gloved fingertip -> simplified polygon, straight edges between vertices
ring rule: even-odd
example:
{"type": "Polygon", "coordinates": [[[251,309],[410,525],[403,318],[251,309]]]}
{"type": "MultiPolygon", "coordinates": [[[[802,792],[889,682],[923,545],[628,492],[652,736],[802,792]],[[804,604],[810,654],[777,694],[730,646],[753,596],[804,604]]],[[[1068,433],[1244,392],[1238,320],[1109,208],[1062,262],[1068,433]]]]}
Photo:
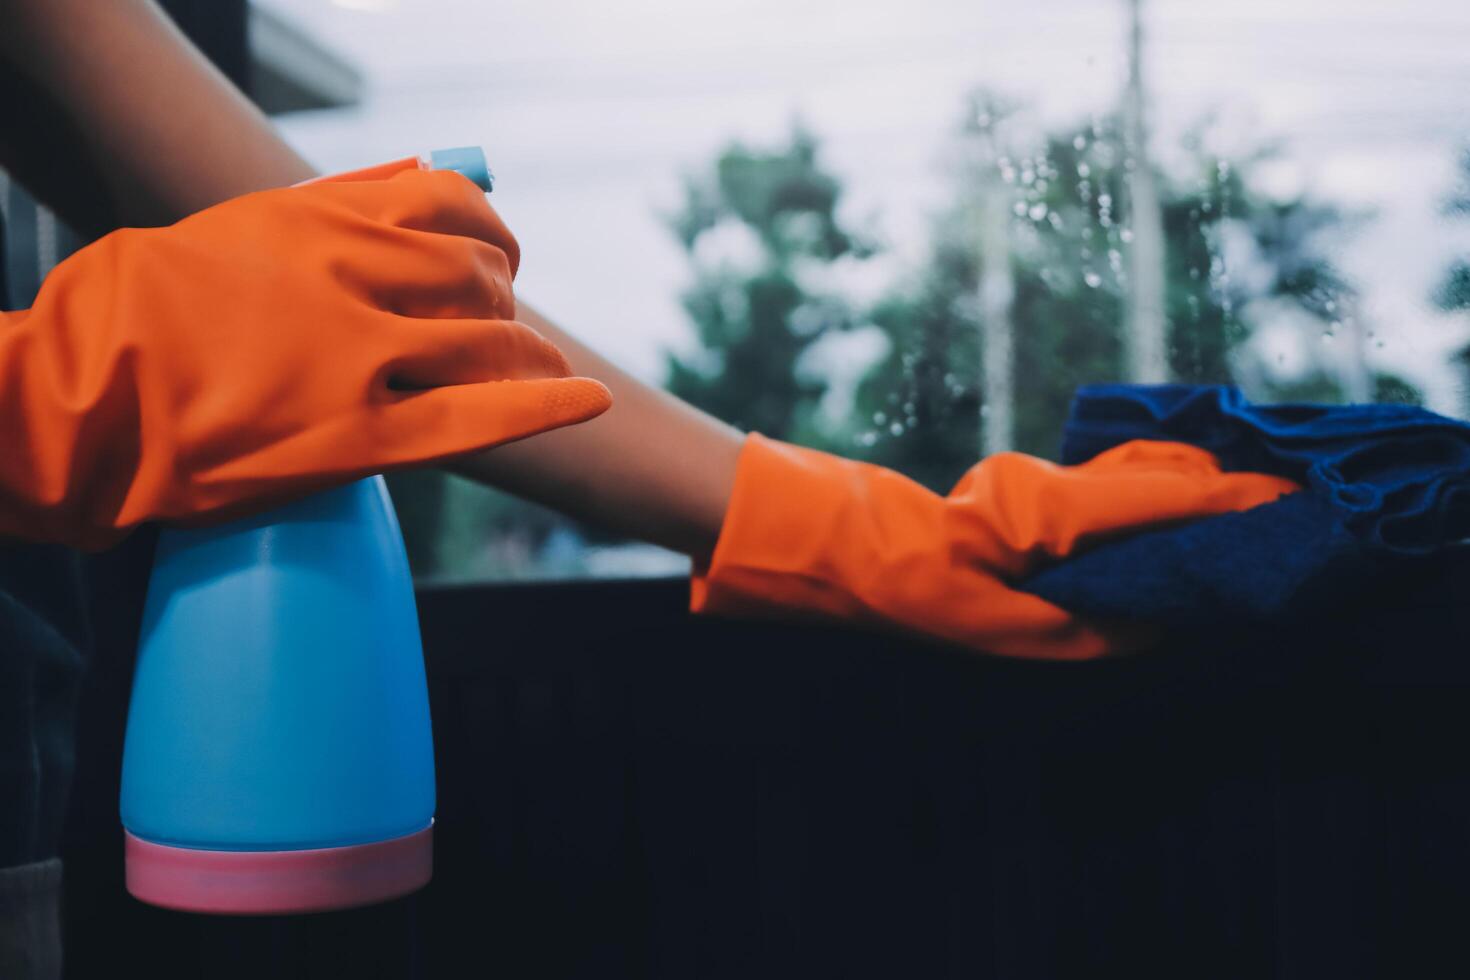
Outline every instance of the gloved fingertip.
{"type": "Polygon", "coordinates": [[[571,424],[592,419],[606,412],[613,404],[612,392],[603,384],[595,379],[575,377],[556,380],[560,383],[548,384],[545,389],[545,409],[548,415],[565,420],[562,424],[571,424]]]}
{"type": "Polygon", "coordinates": [[[1273,475],[1257,473],[1226,474],[1228,492],[1233,497],[1232,510],[1244,510],[1272,502],[1290,494],[1299,492],[1304,488],[1294,481],[1273,475]]]}

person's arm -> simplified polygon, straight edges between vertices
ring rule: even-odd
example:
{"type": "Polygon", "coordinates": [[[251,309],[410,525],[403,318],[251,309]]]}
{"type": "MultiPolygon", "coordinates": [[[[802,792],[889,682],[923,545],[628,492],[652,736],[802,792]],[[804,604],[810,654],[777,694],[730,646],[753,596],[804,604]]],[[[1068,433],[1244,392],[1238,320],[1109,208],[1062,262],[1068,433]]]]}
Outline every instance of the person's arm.
{"type": "Polygon", "coordinates": [[[743,438],[742,433],[663,391],[644,384],[618,368],[522,302],[517,317],[555,343],[567,357],[574,374],[600,379],[613,393],[612,407],[596,420],[455,461],[452,470],[550,506],[581,519],[688,554],[702,562],[713,552],[730,497],[743,438]]]}
{"type": "MultiPolygon", "coordinates": [[[[279,136],[267,120],[196,51],[150,0],[0,0],[0,19],[8,23],[0,49],[62,103],[78,132],[87,133],[95,159],[107,161],[113,195],[127,223],[165,223],[242,193],[293,184],[315,173],[279,136]]],[[[699,557],[712,551],[732,483],[742,437],[735,430],[626,374],[522,302],[517,315],[563,350],[575,374],[602,380],[613,392],[615,406],[596,422],[460,461],[458,471],[586,520],[699,557]]]]}
{"type": "MultiPolygon", "coordinates": [[[[198,52],[152,0],[0,0],[0,55],[13,72],[43,92],[65,116],[113,206],[112,219],[122,225],[161,225],[246,192],[288,185],[314,175],[312,168],[275,133],[267,119],[198,52]]],[[[51,198],[64,189],[45,187],[45,175],[59,163],[33,151],[27,160],[23,132],[6,137],[10,157],[18,158],[17,172],[34,175],[41,195],[51,198]]]]}

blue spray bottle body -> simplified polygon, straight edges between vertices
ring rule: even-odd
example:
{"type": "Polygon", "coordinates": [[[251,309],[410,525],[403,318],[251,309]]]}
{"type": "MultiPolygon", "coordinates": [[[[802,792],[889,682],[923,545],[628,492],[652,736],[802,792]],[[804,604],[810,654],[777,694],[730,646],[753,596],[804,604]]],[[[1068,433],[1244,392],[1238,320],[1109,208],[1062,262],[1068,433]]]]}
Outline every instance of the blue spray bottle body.
{"type": "MultiPolygon", "coordinates": [[[[430,880],[431,830],[435,805],[432,734],[412,581],[399,527],[382,477],[373,477],[309,497],[261,515],[206,528],[162,531],[148,591],[124,749],[121,806],[129,891],[146,902],[191,911],[245,914],[315,911],[371,903],[413,891],[430,880]]],[[[456,150],[446,159],[463,164],[488,189],[489,177],[479,150],[456,150]]]]}

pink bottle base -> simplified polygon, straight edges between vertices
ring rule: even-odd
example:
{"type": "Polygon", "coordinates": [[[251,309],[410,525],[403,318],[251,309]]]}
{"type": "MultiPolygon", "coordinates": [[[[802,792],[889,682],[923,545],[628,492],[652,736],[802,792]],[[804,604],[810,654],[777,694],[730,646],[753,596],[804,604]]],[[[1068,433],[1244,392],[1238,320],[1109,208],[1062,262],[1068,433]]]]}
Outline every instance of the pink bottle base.
{"type": "Polygon", "coordinates": [[[317,912],[371,904],[411,893],[427,884],[432,874],[432,824],[416,833],[384,841],[343,847],[281,851],[226,851],[185,848],[152,843],[124,831],[127,891],[142,901],[165,908],[202,913],[248,915],[317,912]]]}

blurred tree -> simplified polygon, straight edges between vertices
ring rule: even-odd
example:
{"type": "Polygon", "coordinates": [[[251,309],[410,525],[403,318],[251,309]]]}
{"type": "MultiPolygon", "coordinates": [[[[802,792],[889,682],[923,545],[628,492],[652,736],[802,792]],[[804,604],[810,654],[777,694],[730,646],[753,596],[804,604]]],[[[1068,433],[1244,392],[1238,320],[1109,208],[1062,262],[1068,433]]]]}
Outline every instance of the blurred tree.
{"type": "Polygon", "coordinates": [[[1470,263],[1463,259],[1458,259],[1447,269],[1443,280],[1437,289],[1434,298],[1437,305],[1447,311],[1457,311],[1470,310],[1470,263]]]}
{"type": "MultiPolygon", "coordinates": [[[[959,138],[961,167],[952,204],[935,220],[927,258],[909,281],[892,289],[871,309],[809,287],[803,271],[869,249],[835,217],[841,184],[817,164],[816,140],[800,130],[780,152],[759,153],[735,145],[719,157],[710,176],[688,182],[683,209],[669,220],[690,256],[696,280],[684,297],[700,346],[694,353],[669,358],[669,385],[675,393],[743,427],[838,449],[902,470],[936,489],[945,489],[982,453],[1006,444],[1042,456],[1053,454],[1077,385],[1125,378],[1129,256],[1136,235],[1119,214],[1134,166],[1119,118],[1108,117],[1022,145],[1002,123],[1015,110],[990,94],[971,97],[959,138]],[[828,381],[801,371],[801,358],[819,336],[856,325],[876,328],[888,343],[856,387],[851,415],[834,423],[815,412],[828,381]],[[986,355],[1004,357],[1009,386],[997,384],[986,355]],[[747,241],[743,263],[728,254],[733,228],[747,241]]],[[[1226,159],[1205,150],[1199,133],[1186,139],[1181,163],[1155,176],[1164,243],[1168,375],[1181,383],[1241,383],[1255,399],[1340,402],[1349,398],[1419,403],[1420,393],[1403,378],[1369,373],[1363,365],[1356,294],[1324,250],[1324,240],[1345,234],[1357,219],[1334,206],[1303,197],[1273,198],[1255,190],[1251,172],[1271,157],[1271,148],[1226,159]],[[1266,326],[1279,324],[1347,338],[1347,344],[1320,344],[1321,357],[1288,376],[1245,343],[1266,326]]]]}
{"type": "MultiPolygon", "coordinates": [[[[1446,310],[1470,310],[1470,259],[1461,256],[1452,263],[1436,291],[1435,298],[1437,305],[1446,310]]],[[[1464,220],[1470,218],[1470,143],[1461,150],[1458,162],[1457,184],[1443,202],[1442,211],[1447,217],[1464,220]]]]}
{"type": "Polygon", "coordinates": [[[418,581],[508,580],[574,573],[573,567],[546,568],[542,552],[547,542],[558,534],[581,543],[600,543],[612,539],[607,533],[585,527],[551,510],[503,492],[439,470],[425,469],[388,474],[386,479],[402,531],[412,573],[418,581]]]}
{"type": "MultiPolygon", "coordinates": [[[[1047,135],[1033,151],[966,153],[955,205],[936,222],[929,259],[911,284],[893,291],[875,310],[871,319],[891,340],[887,354],[860,384],[846,444],[877,462],[894,466],[937,488],[946,488],[976,457],[982,413],[994,411],[994,389],[979,385],[986,304],[980,286],[987,246],[978,224],[976,194],[1002,195],[1009,215],[1010,327],[1014,376],[1012,418],[1015,448],[1044,456],[1054,453],[1076,385],[1126,377],[1124,331],[1132,229],[1119,220],[1118,205],[1129,185],[1129,159],[1117,119],[1100,119],[1078,130],[1047,135]]],[[[1318,245],[1324,233],[1343,230],[1348,218],[1336,208],[1304,199],[1273,200],[1253,192],[1247,176],[1265,152],[1232,163],[1203,152],[1195,141],[1186,180],[1157,175],[1164,240],[1169,374],[1178,382],[1234,382],[1243,342],[1284,304],[1333,332],[1348,317],[1356,297],[1318,245]],[[1237,262],[1250,274],[1231,275],[1237,262]]],[[[1318,367],[1317,400],[1341,401],[1344,393],[1339,377],[1318,367]]],[[[1276,396],[1271,372],[1255,371],[1257,396],[1276,396]]],[[[986,128],[967,118],[960,139],[993,138],[986,128]]],[[[973,98],[969,112],[993,117],[993,99],[973,98]]],[[[1411,386],[1394,378],[1388,389],[1398,401],[1410,399],[1411,386]]]]}
{"type": "MultiPolygon", "coordinates": [[[[1306,373],[1289,379],[1277,381],[1272,384],[1272,395],[1278,402],[1287,402],[1329,404],[1340,403],[1344,400],[1342,386],[1337,378],[1320,369],[1314,369],[1306,373]]],[[[1394,374],[1378,372],[1371,376],[1372,392],[1367,400],[1371,402],[1423,406],[1423,394],[1412,383],[1394,374]]]]}
{"type": "Polygon", "coordinates": [[[734,144],[721,153],[710,172],[687,179],[683,207],[667,221],[689,256],[695,278],[682,300],[695,329],[699,349],[687,355],[668,354],[667,386],[673,393],[730,423],[778,438],[819,438],[812,419],[828,384],[825,379],[800,369],[801,356],[826,333],[849,327],[854,322],[850,306],[839,296],[825,295],[808,284],[810,267],[870,254],[872,247],[842,223],[837,213],[841,192],[840,182],[819,165],[816,140],[798,126],[786,147],[768,153],[734,144]]]}
{"type": "MultiPolygon", "coordinates": [[[[1432,300],[1439,308],[1448,312],[1470,312],[1470,259],[1459,257],[1450,264],[1433,293],[1432,300]]],[[[1460,151],[1457,185],[1444,202],[1442,210],[1447,217],[1463,220],[1470,219],[1470,144],[1460,151]]],[[[1456,360],[1462,370],[1463,415],[1470,417],[1470,345],[1457,351],[1456,360]]]]}
{"type": "Polygon", "coordinates": [[[1424,407],[1424,398],[1422,392],[1410,382],[1394,374],[1379,372],[1373,376],[1374,387],[1372,401],[1377,403],[1400,404],[1424,407]]]}
{"type": "Polygon", "coordinates": [[[387,474],[386,480],[401,529],[412,572],[416,578],[431,577],[440,572],[443,563],[440,559],[449,476],[439,470],[425,469],[387,474]]]}
{"type": "Polygon", "coordinates": [[[838,441],[845,452],[896,468],[931,487],[948,489],[963,466],[979,457],[981,442],[981,319],[978,310],[979,271],[969,224],[962,212],[948,216],[937,224],[930,260],[914,289],[895,290],[877,304],[869,319],[888,337],[888,353],[868,372],[858,387],[852,416],[838,441]]]}

